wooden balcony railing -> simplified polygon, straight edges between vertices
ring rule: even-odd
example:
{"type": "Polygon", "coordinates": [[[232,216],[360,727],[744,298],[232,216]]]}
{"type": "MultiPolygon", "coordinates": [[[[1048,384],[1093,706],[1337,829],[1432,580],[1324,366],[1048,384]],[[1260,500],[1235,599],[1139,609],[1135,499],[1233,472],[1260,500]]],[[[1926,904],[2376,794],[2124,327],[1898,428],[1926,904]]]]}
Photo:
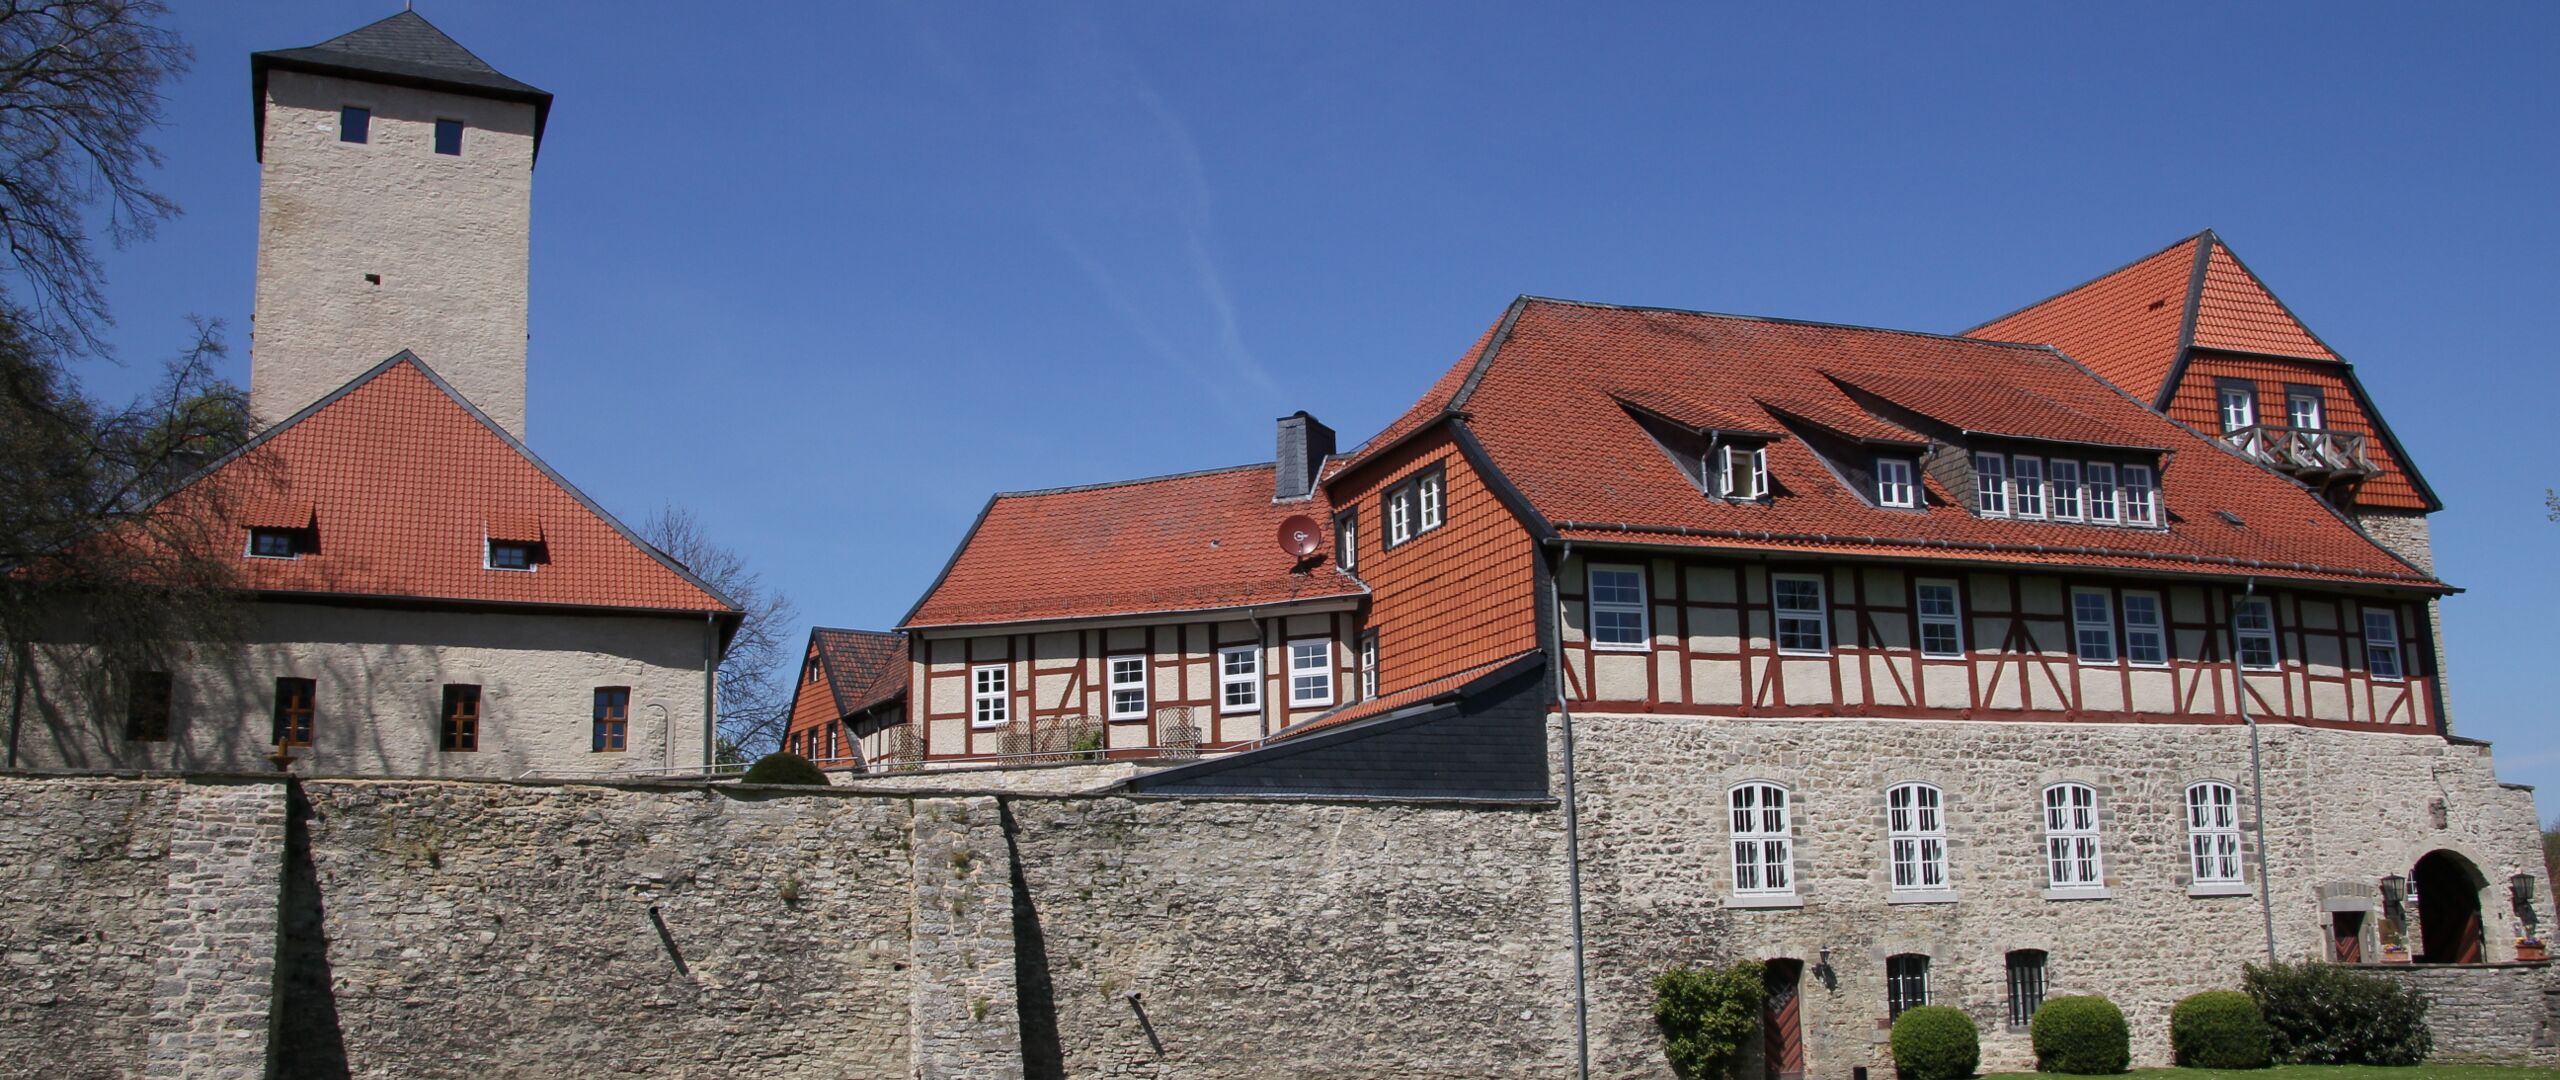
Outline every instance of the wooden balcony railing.
{"type": "Polygon", "coordinates": [[[2330,429],[2311,429],[2262,424],[2230,430],[2222,437],[2234,447],[2274,467],[2305,478],[2324,479],[2346,479],[2374,475],[2381,471],[2366,454],[2367,437],[2361,433],[2330,429]]]}

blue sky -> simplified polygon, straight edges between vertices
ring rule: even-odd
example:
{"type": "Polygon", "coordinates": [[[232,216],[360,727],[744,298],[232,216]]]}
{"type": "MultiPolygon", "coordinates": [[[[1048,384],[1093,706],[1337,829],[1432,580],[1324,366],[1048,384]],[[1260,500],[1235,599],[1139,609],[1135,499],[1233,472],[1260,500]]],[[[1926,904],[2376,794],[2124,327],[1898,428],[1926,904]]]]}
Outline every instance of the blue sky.
{"type": "MultiPolygon", "coordinates": [[[[2351,362],[2449,507],[2434,520],[2441,575],[2470,591],[2446,604],[2456,729],[2496,741],[2507,780],[2560,783],[2551,610],[2560,604],[2560,525],[2544,521],[2541,492],[2560,480],[2550,409],[2560,290],[2558,7],[2315,6],[1310,4],[580,4],[431,0],[420,12],[506,72],[559,94],[536,179],[529,424],[532,446],[609,508],[635,521],[666,502],[692,508],[819,623],[889,626],[926,586],[990,491],[1090,482],[1269,459],[1272,418],[1304,407],[1357,442],[1403,408],[1521,292],[1953,332],[2212,226],[2351,362]]],[[[171,98],[160,183],[188,215],[109,260],[124,366],[89,372],[101,392],[128,390],[181,340],[189,313],[227,319],[245,384],[257,199],[246,53],[313,43],[397,10],[397,3],[185,4],[176,24],[200,55],[171,98]]]]}

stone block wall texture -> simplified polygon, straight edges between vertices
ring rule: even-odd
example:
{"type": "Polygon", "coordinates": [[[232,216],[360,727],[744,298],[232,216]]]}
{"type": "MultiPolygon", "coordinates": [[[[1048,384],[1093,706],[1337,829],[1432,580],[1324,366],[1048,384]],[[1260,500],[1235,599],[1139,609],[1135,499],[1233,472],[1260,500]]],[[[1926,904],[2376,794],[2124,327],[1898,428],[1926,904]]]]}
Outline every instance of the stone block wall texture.
{"type": "Polygon", "coordinates": [[[275,980],[275,958],[286,829],[287,789],[282,783],[265,780],[187,784],[178,790],[174,829],[167,848],[146,1071],[151,1076],[222,1080],[260,1080],[267,1075],[275,980]]]}
{"type": "Polygon", "coordinates": [[[2428,1022],[2434,1045],[2431,1061],[2560,1066],[2560,982],[2550,965],[2537,963],[2481,966],[2377,965],[2358,969],[2383,976],[2418,990],[2430,1000],[2428,1022]]]}
{"type": "Polygon", "coordinates": [[[110,1078],[142,1075],[149,1052],[172,827],[186,784],[175,779],[10,779],[0,806],[0,1077],[110,1078]]]}

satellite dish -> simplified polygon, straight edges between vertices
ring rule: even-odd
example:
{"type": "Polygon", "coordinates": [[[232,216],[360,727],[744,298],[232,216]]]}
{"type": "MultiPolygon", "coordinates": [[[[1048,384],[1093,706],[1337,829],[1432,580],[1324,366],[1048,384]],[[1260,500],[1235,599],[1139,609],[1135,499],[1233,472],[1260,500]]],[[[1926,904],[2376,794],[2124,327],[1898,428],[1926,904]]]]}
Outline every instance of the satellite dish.
{"type": "Polygon", "coordinates": [[[1315,555],[1322,545],[1322,539],[1317,522],[1311,517],[1304,515],[1292,515],[1280,523],[1277,539],[1281,549],[1296,558],[1303,560],[1315,555]]]}

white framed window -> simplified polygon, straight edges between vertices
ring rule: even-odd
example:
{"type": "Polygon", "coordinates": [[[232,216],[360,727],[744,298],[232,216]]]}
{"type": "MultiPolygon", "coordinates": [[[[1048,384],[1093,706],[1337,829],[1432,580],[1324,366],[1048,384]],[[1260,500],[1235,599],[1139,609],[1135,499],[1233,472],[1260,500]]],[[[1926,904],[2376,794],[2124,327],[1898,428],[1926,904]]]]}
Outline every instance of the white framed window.
{"type": "Polygon", "coordinates": [[[1444,477],[1437,471],[1418,480],[1416,487],[1419,509],[1418,531],[1428,531],[1442,525],[1444,517],[1444,477]]]}
{"type": "Polygon", "coordinates": [[[2043,518],[2046,512],[2045,490],[2042,459],[2020,456],[2010,460],[2013,515],[2022,518],[2043,518]]]}
{"type": "Polygon", "coordinates": [[[2374,679],[2395,681],[2404,678],[2401,643],[2395,612],[2384,608],[2367,607],[2362,610],[2366,664],[2367,671],[2374,679]]]}
{"type": "Polygon", "coordinates": [[[1824,580],[1818,575],[1794,574],[1771,574],[1771,585],[1778,651],[1782,653],[1807,654],[1826,654],[1829,648],[1827,607],[1824,580]]]}
{"type": "Polygon", "coordinates": [[[2047,839],[2048,883],[2054,889],[2090,889],[2103,887],[2104,879],[2096,791],[2086,784],[2064,783],[2046,788],[2043,795],[2047,839]]]}
{"type": "Polygon", "coordinates": [[[2087,520],[2094,524],[2115,524],[2119,519],[2116,482],[2116,466],[2107,463],[2091,462],[2086,467],[2085,499],[2087,520]]]}
{"type": "Polygon", "coordinates": [[[1344,571],[1356,571],[1358,560],[1358,515],[1356,510],[1347,510],[1335,516],[1336,565],[1344,571]]]}
{"type": "Polygon", "coordinates": [[[1939,788],[1923,783],[1907,783],[1892,787],[1887,791],[1888,827],[1893,890],[1900,891],[1942,891],[1949,886],[1946,832],[1942,812],[1942,794],[1939,788]]]}
{"type": "Polygon", "coordinates": [[[2271,669],[2278,666],[2279,655],[2271,602],[2268,598],[2248,597],[2241,600],[2234,617],[2234,632],[2239,663],[2243,669],[2271,669]]]}
{"type": "Polygon", "coordinates": [[[1412,522],[1412,504],[1409,490],[1400,489],[1389,493],[1384,502],[1384,515],[1386,519],[1386,546],[1391,548],[1409,541],[1413,537],[1412,522]]]}
{"type": "Polygon", "coordinates": [[[1935,581],[1923,579],[1916,583],[1916,608],[1922,656],[1941,658],[1956,658],[1964,655],[1962,615],[1957,586],[1953,581],[1935,581]]]}
{"type": "Polygon", "coordinates": [[[973,726],[983,728],[1004,726],[1009,720],[1009,666],[1002,664],[977,665],[971,669],[971,715],[973,726]]]}
{"type": "Polygon", "coordinates": [[[2048,491],[2049,511],[2052,518],[2065,521],[2079,521],[2082,517],[2082,506],[2079,462],[2055,459],[2049,462],[2049,482],[2048,491]]]}
{"type": "Polygon", "coordinates": [[[2289,387],[2287,393],[2287,410],[2289,427],[2298,430],[2320,430],[2325,429],[2323,399],[2317,390],[2305,387],[2289,387]]]}
{"type": "Polygon", "coordinates": [[[2128,465],[2123,467],[2121,494],[2123,517],[2126,524],[2148,526],[2157,523],[2157,491],[2152,468],[2146,466],[2128,465]]]}
{"type": "Polygon", "coordinates": [[[1905,508],[1912,508],[1918,505],[1913,463],[1907,459],[1879,457],[1876,461],[1877,499],[1879,506],[1905,508]]]}
{"type": "Polygon", "coordinates": [[[1718,492],[1727,498],[1756,499],[1768,493],[1766,448],[1726,445],[1718,454],[1718,492]]]}
{"type": "Polygon", "coordinates": [[[1258,710],[1261,690],[1260,669],[1260,649],[1258,645],[1249,644],[1221,648],[1219,654],[1220,711],[1224,713],[1250,713],[1258,710]]]}
{"type": "Polygon", "coordinates": [[[2247,383],[2225,382],[2219,384],[2217,394],[2224,433],[2227,434],[2256,425],[2254,388],[2247,383]]]}
{"type": "Polygon", "coordinates": [[[1147,714],[1147,658],[1142,655],[1109,657],[1108,662],[1109,717],[1114,720],[1143,719],[1147,714]]]}
{"type": "Polygon", "coordinates": [[[2112,664],[2117,660],[2112,598],[2104,589],[2073,589],[2072,606],[2076,656],[2081,663],[2112,664]]]}
{"type": "Polygon", "coordinates": [[[2190,785],[2186,792],[2186,800],[2191,870],[2194,884],[2235,884],[2243,881],[2242,852],[2236,792],[2232,785],[2208,781],[2190,785]]]}
{"type": "Polygon", "coordinates": [[[1359,661],[1360,696],[1362,700],[1372,700],[1378,696],[1378,631],[1372,628],[1360,636],[1359,661]]]}
{"type": "Polygon", "coordinates": [[[1331,705],[1334,697],[1333,643],[1328,638],[1291,640],[1288,644],[1291,706],[1296,707],[1331,705]]]}
{"type": "Polygon", "coordinates": [[[2160,597],[2156,593],[2127,591],[2123,595],[2124,643],[2125,657],[2130,664],[2145,666],[2165,666],[2168,661],[2166,630],[2160,597]]]}
{"type": "Polygon", "coordinates": [[[1977,497],[1979,512],[1985,516],[2008,516],[2009,510],[2007,475],[2005,458],[1998,454],[1983,453],[1975,455],[1977,482],[1977,497]]]}
{"type": "Polygon", "coordinates": [[[1730,819],[1735,893],[1749,895],[1792,894],[1792,847],[1789,792],[1777,784],[1753,782],[1734,786],[1729,792],[1730,819]]]}
{"type": "Polygon", "coordinates": [[[1605,650],[1641,651],[1649,648],[1649,607],[1643,569],[1634,566],[1592,564],[1587,571],[1592,647],[1605,650]]]}

